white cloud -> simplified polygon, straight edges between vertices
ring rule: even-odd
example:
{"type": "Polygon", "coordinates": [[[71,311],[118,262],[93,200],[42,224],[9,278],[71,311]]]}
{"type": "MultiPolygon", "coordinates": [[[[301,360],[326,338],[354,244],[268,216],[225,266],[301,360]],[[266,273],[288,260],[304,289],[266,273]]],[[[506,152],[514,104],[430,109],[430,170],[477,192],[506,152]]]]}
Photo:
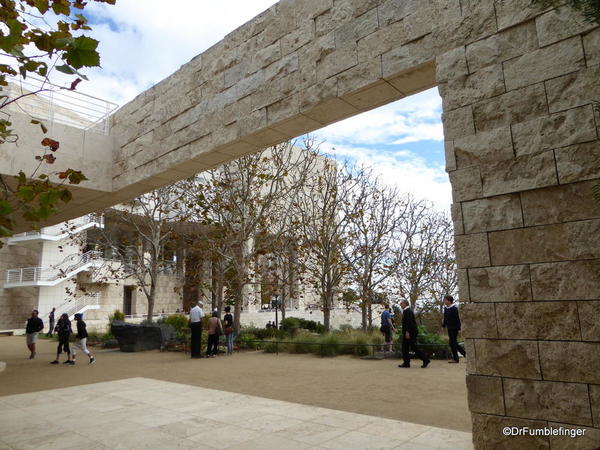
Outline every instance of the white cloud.
{"type": "Polygon", "coordinates": [[[387,151],[356,146],[335,145],[335,149],[330,144],[323,144],[323,150],[341,160],[348,160],[357,164],[373,168],[374,173],[379,174],[383,182],[392,186],[397,186],[401,191],[413,193],[417,198],[423,198],[432,202],[441,210],[448,210],[451,203],[451,187],[444,167],[429,164],[416,153],[410,150],[392,151],[387,151]]]}
{"type": "Polygon", "coordinates": [[[443,131],[441,121],[441,100],[435,88],[410,97],[331,125],[317,132],[318,136],[330,143],[377,144],[401,144],[426,140],[443,141],[443,131]]]}

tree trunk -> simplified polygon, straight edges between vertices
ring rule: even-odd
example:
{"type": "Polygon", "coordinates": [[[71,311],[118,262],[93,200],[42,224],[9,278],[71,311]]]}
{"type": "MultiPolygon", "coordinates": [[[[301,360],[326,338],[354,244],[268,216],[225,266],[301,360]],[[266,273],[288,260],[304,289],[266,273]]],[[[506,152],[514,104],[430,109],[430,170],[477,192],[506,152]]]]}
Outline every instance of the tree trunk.
{"type": "Polygon", "coordinates": [[[285,318],[286,304],[286,288],[285,281],[282,285],[281,294],[281,318],[282,322],[285,318]]]}
{"type": "Polygon", "coordinates": [[[155,297],[156,289],[155,282],[152,282],[150,287],[150,291],[148,296],[147,298],[148,302],[147,319],[148,322],[152,322],[154,309],[155,297]]]}

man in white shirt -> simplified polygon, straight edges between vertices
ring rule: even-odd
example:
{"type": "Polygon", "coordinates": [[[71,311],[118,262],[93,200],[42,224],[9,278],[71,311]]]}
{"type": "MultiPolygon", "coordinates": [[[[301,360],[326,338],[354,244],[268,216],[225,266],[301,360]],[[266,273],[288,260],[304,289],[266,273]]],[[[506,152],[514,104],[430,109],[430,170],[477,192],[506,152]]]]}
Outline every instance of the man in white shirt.
{"type": "Polygon", "coordinates": [[[202,319],[204,315],[202,308],[203,304],[201,301],[198,301],[197,305],[193,307],[190,311],[190,320],[189,318],[191,333],[191,358],[201,358],[201,345],[202,323],[202,319]]]}

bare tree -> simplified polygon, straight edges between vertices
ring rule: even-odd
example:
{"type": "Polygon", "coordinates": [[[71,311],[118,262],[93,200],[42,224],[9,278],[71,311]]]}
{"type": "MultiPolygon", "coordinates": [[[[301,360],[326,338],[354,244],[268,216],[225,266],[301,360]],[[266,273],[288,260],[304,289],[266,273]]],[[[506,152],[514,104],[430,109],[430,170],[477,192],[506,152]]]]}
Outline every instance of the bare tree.
{"type": "Polygon", "coordinates": [[[351,278],[358,290],[362,315],[362,326],[365,330],[372,325],[372,305],[378,291],[385,287],[390,278],[396,273],[401,262],[402,252],[398,251],[398,241],[400,228],[405,218],[406,210],[416,205],[407,197],[402,197],[396,189],[385,186],[369,173],[365,172],[357,179],[357,185],[349,194],[350,198],[343,206],[348,222],[347,232],[349,236],[342,252],[349,266],[351,278]]]}
{"type": "Polygon", "coordinates": [[[291,141],[270,148],[253,155],[248,155],[217,168],[207,171],[186,183],[186,199],[195,211],[196,220],[209,225],[201,230],[207,240],[218,229],[220,245],[212,248],[231,269],[234,279],[230,285],[234,299],[235,311],[235,327],[239,330],[240,312],[245,300],[250,302],[251,286],[256,285],[256,239],[259,234],[274,240],[286,231],[286,214],[295,202],[295,198],[314,162],[312,154],[304,149],[298,148],[291,141]]]}
{"type": "Polygon", "coordinates": [[[106,216],[113,219],[119,225],[118,229],[108,227],[100,234],[104,245],[110,249],[111,257],[119,263],[115,266],[108,264],[104,266],[110,275],[120,278],[133,278],[146,297],[148,303],[147,320],[151,322],[153,314],[159,280],[159,275],[167,269],[172,269],[173,261],[165,261],[165,254],[175,237],[176,230],[179,224],[187,218],[182,214],[180,193],[177,184],[155,190],[105,212],[106,216]]]}
{"type": "Polygon", "coordinates": [[[330,315],[334,305],[336,295],[341,295],[344,281],[349,269],[342,252],[347,243],[348,236],[349,216],[355,213],[350,206],[350,193],[358,184],[358,177],[351,173],[345,165],[338,165],[336,161],[324,159],[302,191],[299,200],[299,210],[301,214],[301,225],[303,241],[303,247],[307,254],[306,271],[319,295],[324,316],[324,325],[327,331],[330,327],[330,315]]]}

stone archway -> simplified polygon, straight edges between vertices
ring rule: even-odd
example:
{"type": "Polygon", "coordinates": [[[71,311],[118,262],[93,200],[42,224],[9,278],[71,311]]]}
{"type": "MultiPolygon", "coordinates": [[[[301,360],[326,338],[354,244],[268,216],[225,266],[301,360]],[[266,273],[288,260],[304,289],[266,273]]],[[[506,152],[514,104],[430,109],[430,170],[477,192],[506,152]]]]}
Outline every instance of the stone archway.
{"type": "Polygon", "coordinates": [[[564,437],[503,437],[503,426],[578,426],[587,428],[589,443],[600,441],[600,245],[600,206],[590,199],[591,180],[600,176],[600,146],[597,139],[600,120],[591,103],[600,96],[595,70],[600,63],[600,30],[583,22],[568,9],[541,11],[525,0],[282,0],[119,110],[112,118],[111,168],[95,198],[64,213],[57,221],[123,200],[242,155],[437,85],[443,98],[447,166],[453,189],[453,214],[469,360],[467,380],[476,448],[562,445],[564,437]]]}

